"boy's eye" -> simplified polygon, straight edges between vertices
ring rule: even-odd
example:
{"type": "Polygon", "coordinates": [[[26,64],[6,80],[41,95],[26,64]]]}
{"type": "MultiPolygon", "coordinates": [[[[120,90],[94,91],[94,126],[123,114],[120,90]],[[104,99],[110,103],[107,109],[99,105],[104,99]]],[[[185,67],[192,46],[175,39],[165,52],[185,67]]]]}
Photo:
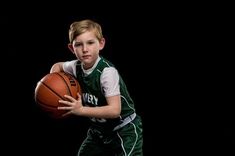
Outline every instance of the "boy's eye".
{"type": "Polygon", "coordinates": [[[88,44],[90,44],[90,45],[94,43],[93,41],[89,41],[88,44]]]}
{"type": "Polygon", "coordinates": [[[81,46],[83,44],[79,43],[75,43],[74,46],[77,47],[81,46]]]}

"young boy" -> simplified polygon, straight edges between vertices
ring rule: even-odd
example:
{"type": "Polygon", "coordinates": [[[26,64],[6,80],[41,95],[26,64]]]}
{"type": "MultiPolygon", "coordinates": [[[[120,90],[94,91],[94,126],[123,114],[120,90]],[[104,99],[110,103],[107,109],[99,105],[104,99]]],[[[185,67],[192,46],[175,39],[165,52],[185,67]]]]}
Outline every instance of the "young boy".
{"type": "Polygon", "coordinates": [[[84,20],[75,22],[70,25],[69,34],[69,42],[68,47],[77,59],[72,61],[60,62],[55,63],[51,68],[50,73],[55,72],[66,72],[77,78],[82,90],[82,95],[78,94],[78,99],[74,99],[72,96],[65,95],[66,100],[58,101],[66,106],[57,108],[61,110],[69,110],[65,115],[71,114],[89,117],[91,120],[91,125],[87,133],[87,137],[82,144],[78,152],[79,156],[87,155],[88,156],[139,156],[143,155],[142,147],[143,143],[142,128],[142,122],[140,116],[137,115],[135,111],[134,103],[129,94],[125,84],[114,65],[98,54],[105,47],[105,39],[103,38],[101,26],[97,23],[91,20],[84,20]]]}

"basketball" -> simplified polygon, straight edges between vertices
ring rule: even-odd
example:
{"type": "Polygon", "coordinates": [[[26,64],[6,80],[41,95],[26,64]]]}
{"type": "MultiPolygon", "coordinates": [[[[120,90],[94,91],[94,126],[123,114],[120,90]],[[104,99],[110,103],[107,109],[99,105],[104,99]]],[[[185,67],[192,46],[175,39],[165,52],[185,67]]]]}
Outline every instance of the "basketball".
{"type": "Polygon", "coordinates": [[[64,95],[69,95],[77,99],[77,93],[78,91],[81,95],[81,90],[80,86],[78,82],[72,75],[62,72],[56,72],[54,73],[50,73],[44,76],[37,84],[35,90],[35,100],[38,105],[42,108],[43,112],[46,112],[50,117],[55,118],[62,118],[62,115],[68,111],[66,110],[58,110],[57,107],[60,106],[66,106],[58,102],[60,100],[66,100],[66,98],[64,98],[64,95]]]}

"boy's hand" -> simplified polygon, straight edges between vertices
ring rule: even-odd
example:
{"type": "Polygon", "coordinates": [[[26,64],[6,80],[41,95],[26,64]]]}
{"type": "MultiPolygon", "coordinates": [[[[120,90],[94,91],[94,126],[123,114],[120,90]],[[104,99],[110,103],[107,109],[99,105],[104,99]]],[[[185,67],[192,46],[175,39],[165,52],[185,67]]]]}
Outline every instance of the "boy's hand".
{"type": "Polygon", "coordinates": [[[81,95],[78,93],[77,92],[78,98],[76,99],[68,95],[64,95],[65,98],[69,100],[59,100],[59,103],[66,105],[64,106],[57,107],[58,110],[68,110],[68,112],[62,115],[65,116],[66,116],[70,114],[74,114],[79,115],[79,113],[81,110],[83,106],[82,104],[81,95]]]}

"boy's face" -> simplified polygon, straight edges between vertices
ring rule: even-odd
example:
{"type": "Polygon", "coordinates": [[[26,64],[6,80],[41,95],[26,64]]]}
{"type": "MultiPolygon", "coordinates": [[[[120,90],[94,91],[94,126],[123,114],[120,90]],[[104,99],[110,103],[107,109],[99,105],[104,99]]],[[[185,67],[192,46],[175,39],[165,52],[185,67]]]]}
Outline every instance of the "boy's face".
{"type": "Polygon", "coordinates": [[[95,35],[94,31],[86,31],[86,32],[76,37],[72,43],[72,44],[69,45],[70,50],[74,53],[79,60],[84,63],[84,68],[86,69],[91,68],[94,64],[99,55],[99,51],[104,48],[105,40],[103,39],[102,38],[100,42],[95,35]]]}

